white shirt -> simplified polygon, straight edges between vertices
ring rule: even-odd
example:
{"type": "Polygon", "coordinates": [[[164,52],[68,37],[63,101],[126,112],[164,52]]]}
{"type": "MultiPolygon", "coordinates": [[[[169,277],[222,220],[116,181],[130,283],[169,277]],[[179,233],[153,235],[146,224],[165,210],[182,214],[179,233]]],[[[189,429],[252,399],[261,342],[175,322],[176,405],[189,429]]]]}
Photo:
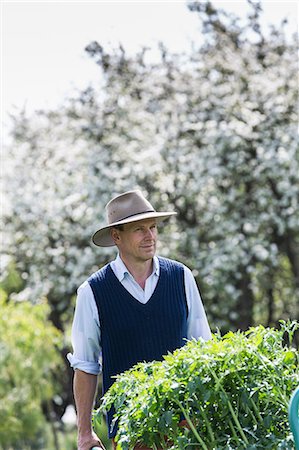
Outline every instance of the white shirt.
{"type": "MultiPolygon", "coordinates": [[[[78,288],[76,305],[72,329],[72,338],[73,354],[69,353],[67,356],[72,368],[81,370],[85,372],[97,375],[101,372],[101,335],[99,315],[92,289],[87,280],[78,288]]],[[[210,339],[211,333],[198,289],[194,278],[189,268],[183,265],[186,296],[188,311],[187,334],[187,339],[197,339],[201,337],[205,340],[210,339]]],[[[150,299],[158,282],[160,272],[159,259],[155,256],[153,260],[153,271],[146,281],[144,289],[137,283],[124,264],[119,255],[116,259],[110,263],[113,271],[118,279],[131,295],[144,304],[150,299]]]]}

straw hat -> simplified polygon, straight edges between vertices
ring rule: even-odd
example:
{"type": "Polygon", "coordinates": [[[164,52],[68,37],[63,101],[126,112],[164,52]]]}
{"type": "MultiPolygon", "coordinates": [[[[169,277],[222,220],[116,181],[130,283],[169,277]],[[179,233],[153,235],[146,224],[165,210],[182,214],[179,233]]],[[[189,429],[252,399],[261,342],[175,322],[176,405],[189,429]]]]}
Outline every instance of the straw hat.
{"type": "Polygon", "coordinates": [[[157,212],[139,190],[132,190],[119,195],[111,200],[106,206],[107,220],[108,225],[102,227],[94,233],[92,239],[95,245],[103,247],[113,246],[115,244],[110,234],[111,227],[145,219],[156,218],[159,222],[171,216],[176,214],[176,212],[157,212]]]}

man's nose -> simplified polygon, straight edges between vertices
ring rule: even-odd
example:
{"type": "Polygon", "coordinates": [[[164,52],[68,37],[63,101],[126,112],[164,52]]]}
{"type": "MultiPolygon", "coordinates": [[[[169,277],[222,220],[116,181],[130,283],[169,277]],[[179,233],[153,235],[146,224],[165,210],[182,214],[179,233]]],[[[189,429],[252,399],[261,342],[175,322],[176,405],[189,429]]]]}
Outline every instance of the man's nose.
{"type": "Polygon", "coordinates": [[[154,239],[155,234],[154,231],[154,229],[153,231],[150,227],[147,231],[146,229],[146,238],[150,239],[154,239]]]}

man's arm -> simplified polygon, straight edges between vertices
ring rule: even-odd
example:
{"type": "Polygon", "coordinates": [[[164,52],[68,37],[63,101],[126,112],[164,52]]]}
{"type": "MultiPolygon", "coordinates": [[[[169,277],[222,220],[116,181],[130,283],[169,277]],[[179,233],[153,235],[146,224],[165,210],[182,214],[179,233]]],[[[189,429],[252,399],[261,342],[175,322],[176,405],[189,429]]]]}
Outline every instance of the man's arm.
{"type": "Polygon", "coordinates": [[[73,354],[66,355],[75,371],[73,389],[77,412],[78,436],[78,450],[89,450],[94,446],[99,446],[104,448],[99,439],[92,430],[91,421],[92,411],[97,388],[97,376],[100,371],[99,358],[101,350],[100,345],[100,327],[99,318],[93,294],[88,282],[84,282],[78,290],[76,306],[72,328],[72,334],[73,354]]]}
{"type": "Polygon", "coordinates": [[[196,282],[192,273],[190,269],[185,266],[184,269],[184,277],[186,293],[187,302],[189,311],[188,323],[187,338],[190,339],[194,338],[198,340],[201,336],[205,340],[209,340],[211,337],[211,333],[209,325],[204,308],[198,288],[196,282]]]}
{"type": "Polygon", "coordinates": [[[92,429],[91,421],[92,415],[92,410],[94,405],[94,401],[97,389],[97,375],[89,374],[80,370],[75,370],[73,388],[77,414],[78,438],[78,450],[90,450],[92,447],[97,446],[104,449],[105,448],[92,429]]]}

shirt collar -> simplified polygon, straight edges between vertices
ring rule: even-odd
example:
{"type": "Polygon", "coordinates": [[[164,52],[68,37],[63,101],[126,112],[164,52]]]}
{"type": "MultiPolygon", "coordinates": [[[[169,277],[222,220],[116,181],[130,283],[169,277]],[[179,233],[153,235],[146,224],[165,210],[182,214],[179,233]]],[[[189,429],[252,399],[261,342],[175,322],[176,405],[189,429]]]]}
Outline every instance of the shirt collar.
{"type": "MultiPolygon", "coordinates": [[[[126,275],[132,276],[126,267],[119,254],[118,254],[116,258],[112,263],[113,268],[114,272],[120,282],[121,281],[125,278],[126,275]]],[[[151,276],[154,274],[159,277],[160,270],[159,261],[157,256],[154,256],[153,261],[153,270],[151,276]]]]}

